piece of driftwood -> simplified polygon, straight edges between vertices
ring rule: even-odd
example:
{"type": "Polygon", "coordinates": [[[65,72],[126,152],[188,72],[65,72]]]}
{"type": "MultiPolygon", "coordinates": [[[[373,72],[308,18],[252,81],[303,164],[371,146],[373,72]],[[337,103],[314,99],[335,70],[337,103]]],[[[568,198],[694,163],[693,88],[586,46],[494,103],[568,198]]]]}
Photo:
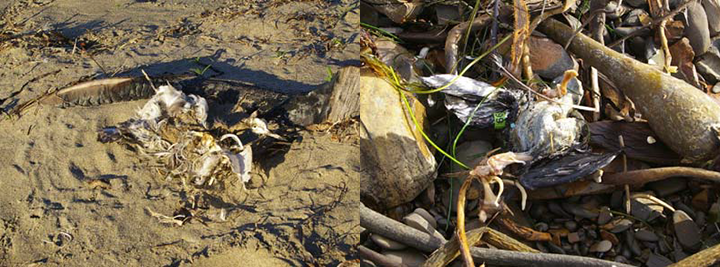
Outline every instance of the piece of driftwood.
{"type": "Polygon", "coordinates": [[[656,168],[630,171],[626,172],[607,174],[603,176],[603,184],[609,184],[620,185],[627,184],[636,186],[640,186],[650,182],[661,180],[672,177],[689,177],[711,181],[718,183],[720,183],[720,172],[711,171],[703,169],[688,167],[662,167],[660,168],[656,168]]]}
{"type": "MultiPolygon", "coordinates": [[[[603,266],[630,267],[631,265],[624,264],[593,258],[568,255],[542,253],[520,252],[492,249],[488,249],[473,247],[470,252],[474,260],[478,262],[483,262],[488,265],[511,266],[545,266],[549,267],[566,266],[603,266]]],[[[446,241],[415,229],[411,227],[391,219],[368,208],[362,203],[359,208],[361,226],[371,232],[391,238],[394,240],[415,248],[423,252],[429,253],[441,247],[446,241]]]]}
{"type": "Polygon", "coordinates": [[[332,122],[344,121],[344,120],[359,116],[360,78],[360,70],[358,67],[351,66],[340,69],[337,79],[334,83],[328,106],[328,112],[326,120],[332,122]]]}
{"type": "Polygon", "coordinates": [[[701,251],[690,256],[676,263],[669,266],[670,267],[695,267],[718,266],[716,265],[720,260],[720,244],[701,251]]]}
{"type": "MultiPolygon", "coordinates": [[[[540,252],[523,243],[491,228],[483,227],[482,228],[474,229],[467,232],[467,239],[469,244],[476,244],[481,240],[495,247],[500,249],[524,252],[530,252],[535,253],[540,252]]],[[[445,266],[459,256],[459,246],[457,236],[454,236],[451,240],[447,242],[440,248],[435,251],[426,261],[423,266],[426,267],[436,267],[445,266]]]]}
{"type": "Polygon", "coordinates": [[[298,125],[307,126],[328,121],[333,122],[342,121],[359,115],[360,110],[359,106],[360,90],[359,84],[360,71],[358,67],[348,66],[341,69],[333,78],[330,82],[323,85],[317,89],[306,94],[298,96],[289,101],[285,106],[289,117],[292,122],[298,125]]]}
{"type": "Polygon", "coordinates": [[[679,154],[688,162],[699,163],[713,158],[720,153],[720,140],[717,132],[720,125],[720,106],[707,95],[684,81],[662,72],[658,69],[638,61],[615,51],[580,33],[575,35],[574,30],[568,26],[554,19],[549,19],[541,23],[538,29],[557,42],[563,44],[573,38],[568,49],[584,61],[604,74],[633,101],[640,112],[647,120],[650,126],[662,141],[679,154]]]}

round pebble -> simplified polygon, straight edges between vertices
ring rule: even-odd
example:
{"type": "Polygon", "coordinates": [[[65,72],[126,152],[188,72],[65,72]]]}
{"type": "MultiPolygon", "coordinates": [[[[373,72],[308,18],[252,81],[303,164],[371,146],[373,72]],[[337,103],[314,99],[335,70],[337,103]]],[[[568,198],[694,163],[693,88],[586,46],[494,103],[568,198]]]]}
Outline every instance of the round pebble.
{"type": "Polygon", "coordinates": [[[684,211],[680,210],[676,210],[673,216],[673,221],[675,233],[680,244],[685,248],[691,250],[696,250],[700,248],[701,242],[700,231],[697,225],[684,211]]]}
{"type": "Polygon", "coordinates": [[[421,216],[417,214],[413,213],[411,213],[403,218],[403,222],[407,225],[411,227],[429,234],[434,234],[435,230],[430,223],[421,216]]]}
{"type": "Polygon", "coordinates": [[[405,249],[407,250],[392,251],[394,250],[384,251],[382,254],[386,256],[389,260],[398,265],[402,265],[403,264],[407,266],[420,266],[424,263],[426,259],[424,255],[418,251],[414,249],[405,249]]]}
{"type": "Polygon", "coordinates": [[[568,221],[564,223],[566,228],[567,229],[572,232],[576,230],[577,230],[578,227],[577,222],[573,221],[568,221]]]}
{"type": "Polygon", "coordinates": [[[605,252],[609,251],[612,247],[612,243],[610,241],[606,240],[602,240],[602,241],[596,243],[591,246],[589,250],[591,252],[605,252]]]}
{"type": "Polygon", "coordinates": [[[430,223],[433,228],[437,228],[437,222],[431,214],[426,210],[422,208],[416,208],[413,212],[421,216],[427,221],[430,223]]]}
{"type": "Polygon", "coordinates": [[[660,239],[659,238],[654,232],[642,229],[643,230],[640,230],[635,233],[635,237],[639,240],[649,242],[656,242],[660,239]]]}
{"type": "Polygon", "coordinates": [[[380,235],[374,234],[370,236],[370,238],[373,242],[382,248],[386,250],[401,250],[407,248],[407,246],[403,244],[390,239],[380,235]]]}
{"type": "Polygon", "coordinates": [[[610,232],[615,233],[619,233],[624,231],[628,229],[632,226],[632,221],[631,221],[627,219],[619,219],[612,221],[608,224],[604,225],[603,228],[608,229],[609,229],[610,232]]]}

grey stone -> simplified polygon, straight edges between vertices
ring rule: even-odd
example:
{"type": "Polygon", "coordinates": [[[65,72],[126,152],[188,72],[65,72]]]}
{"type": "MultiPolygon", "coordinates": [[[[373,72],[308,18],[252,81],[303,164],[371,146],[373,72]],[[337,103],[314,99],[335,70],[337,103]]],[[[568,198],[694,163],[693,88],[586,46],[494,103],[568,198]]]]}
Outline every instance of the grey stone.
{"type": "Polygon", "coordinates": [[[662,215],[663,207],[658,205],[651,200],[644,198],[637,198],[631,200],[631,215],[641,220],[648,221],[652,221],[662,215]]]}
{"type": "Polygon", "coordinates": [[[710,34],[707,16],[703,7],[699,1],[692,1],[687,8],[687,18],[688,24],[685,29],[685,35],[689,40],[692,47],[696,55],[702,55],[707,51],[710,46],[710,34]]]}
{"type": "Polygon", "coordinates": [[[437,222],[433,216],[426,210],[422,208],[416,208],[413,212],[421,216],[427,221],[428,221],[433,228],[437,228],[437,222]]]}
{"type": "Polygon", "coordinates": [[[646,262],[647,267],[664,267],[673,264],[673,262],[669,259],[661,255],[659,255],[655,253],[651,253],[646,262]]]}
{"type": "Polygon", "coordinates": [[[625,231],[631,227],[633,222],[627,219],[620,219],[612,222],[610,223],[614,225],[613,226],[609,231],[613,233],[619,233],[625,231]]]}
{"type": "Polygon", "coordinates": [[[625,20],[624,20],[622,25],[629,26],[642,26],[641,19],[640,21],[640,16],[648,16],[649,18],[649,14],[643,9],[634,9],[627,13],[625,20]]]}
{"type": "Polygon", "coordinates": [[[635,236],[638,240],[650,242],[656,242],[660,239],[659,238],[654,232],[642,229],[643,230],[638,230],[635,234],[635,236]]]}
{"type": "Polygon", "coordinates": [[[576,243],[581,241],[581,239],[580,235],[576,232],[572,232],[568,234],[568,241],[571,243],[576,243]]]}
{"type": "Polygon", "coordinates": [[[567,229],[572,232],[574,232],[578,227],[577,222],[573,221],[568,221],[564,224],[566,228],[567,229]]]}
{"type": "Polygon", "coordinates": [[[626,0],[622,2],[625,3],[631,6],[636,8],[645,6],[646,4],[647,6],[647,1],[641,0],[626,0]]]}
{"type": "Polygon", "coordinates": [[[716,36],[720,31],[720,0],[703,0],[702,2],[708,21],[710,36],[716,36]]]}
{"type": "Polygon", "coordinates": [[[603,225],[609,222],[612,218],[612,214],[609,209],[610,208],[604,207],[603,206],[600,211],[597,222],[599,225],[603,225]]]}
{"type": "Polygon", "coordinates": [[[686,249],[694,251],[699,249],[701,244],[701,237],[699,228],[695,222],[682,210],[676,210],[673,216],[673,224],[675,232],[677,239],[682,246],[686,249]]]}
{"type": "Polygon", "coordinates": [[[373,242],[382,248],[386,250],[401,250],[407,248],[407,246],[403,244],[390,239],[380,235],[374,234],[370,236],[370,238],[373,242]]]}
{"type": "Polygon", "coordinates": [[[382,255],[384,255],[392,262],[396,265],[400,265],[404,264],[406,266],[420,266],[424,263],[426,259],[424,255],[420,252],[414,249],[405,249],[407,250],[394,251],[396,250],[383,251],[382,255]]]}
{"type": "Polygon", "coordinates": [[[720,82],[720,51],[717,47],[713,46],[708,49],[706,53],[700,56],[696,57],[695,65],[698,72],[700,74],[704,77],[706,81],[711,84],[720,82]]]}
{"type": "Polygon", "coordinates": [[[610,241],[606,240],[602,240],[602,241],[596,243],[591,246],[589,250],[591,252],[605,252],[609,251],[612,247],[612,243],[610,241]]]}
{"type": "Polygon", "coordinates": [[[563,209],[576,216],[581,218],[592,219],[598,217],[599,213],[585,208],[582,206],[575,203],[563,202],[562,205],[563,209]]]}
{"type": "Polygon", "coordinates": [[[664,179],[660,181],[650,183],[646,186],[655,192],[656,196],[660,197],[664,197],[681,191],[687,188],[687,179],[680,177],[674,177],[672,178],[664,179]]]}
{"type": "Polygon", "coordinates": [[[438,25],[447,25],[457,21],[461,20],[459,12],[460,12],[458,6],[450,5],[445,5],[439,4],[441,5],[435,5],[434,10],[435,8],[437,20],[438,25]]]}
{"type": "Polygon", "coordinates": [[[492,145],[488,142],[480,140],[476,140],[474,141],[464,142],[458,145],[456,149],[456,158],[460,161],[464,163],[468,166],[475,166],[481,161],[488,151],[493,149],[492,145]]]}

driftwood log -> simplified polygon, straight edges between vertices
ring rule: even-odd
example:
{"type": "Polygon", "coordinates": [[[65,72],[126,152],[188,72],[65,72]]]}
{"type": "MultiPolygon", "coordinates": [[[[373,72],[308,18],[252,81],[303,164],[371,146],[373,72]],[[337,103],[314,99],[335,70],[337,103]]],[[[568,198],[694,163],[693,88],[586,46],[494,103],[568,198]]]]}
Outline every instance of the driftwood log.
{"type": "Polygon", "coordinates": [[[697,163],[714,158],[720,153],[720,140],[718,136],[718,130],[720,126],[720,106],[707,95],[700,90],[683,81],[663,72],[659,69],[643,63],[615,51],[580,33],[575,36],[574,30],[568,26],[554,19],[547,19],[537,28],[558,43],[565,44],[571,39],[569,50],[612,80],[635,104],[642,115],[647,119],[650,126],[662,141],[674,151],[683,156],[685,161],[697,163]]]}

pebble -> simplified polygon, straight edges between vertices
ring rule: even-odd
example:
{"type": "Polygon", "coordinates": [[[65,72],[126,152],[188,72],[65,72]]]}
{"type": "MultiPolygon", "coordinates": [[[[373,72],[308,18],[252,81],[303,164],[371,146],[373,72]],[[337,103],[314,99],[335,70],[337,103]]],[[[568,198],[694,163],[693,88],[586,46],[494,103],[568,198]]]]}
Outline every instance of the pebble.
{"type": "Polygon", "coordinates": [[[562,45],[556,43],[550,39],[531,36],[527,44],[530,51],[530,59],[532,68],[540,76],[547,79],[552,79],[562,74],[567,70],[575,68],[576,63],[569,55],[562,45]]]}
{"type": "Polygon", "coordinates": [[[678,203],[673,203],[675,208],[683,211],[691,218],[696,218],[696,214],[694,210],[682,202],[676,202],[678,203]]]}
{"type": "MultiPolygon", "coordinates": [[[[695,65],[698,72],[700,74],[711,84],[720,82],[720,54],[719,49],[713,46],[708,51],[708,52],[700,56],[696,57],[695,65]]],[[[720,39],[719,37],[715,40],[720,39]]]]}
{"type": "Polygon", "coordinates": [[[625,5],[620,5],[618,8],[617,1],[609,1],[605,8],[607,19],[613,20],[623,16],[625,14],[629,11],[632,9],[630,8],[625,5]]]}
{"type": "Polygon", "coordinates": [[[635,238],[634,234],[632,231],[629,231],[625,232],[625,243],[629,248],[629,249],[634,255],[639,256],[642,254],[642,250],[640,247],[639,243],[635,238]]]}
{"type": "Polygon", "coordinates": [[[437,229],[437,222],[433,216],[426,210],[422,208],[416,208],[413,212],[421,216],[427,221],[429,222],[431,226],[435,229],[437,229]]]}
{"type": "Polygon", "coordinates": [[[611,203],[611,207],[616,210],[624,210],[624,194],[622,190],[615,190],[611,195],[610,201],[611,203]]]}
{"type": "Polygon", "coordinates": [[[569,218],[572,216],[566,212],[557,202],[553,201],[554,202],[549,202],[548,205],[549,210],[556,215],[567,218],[569,218]]]}
{"type": "Polygon", "coordinates": [[[556,245],[551,242],[548,242],[546,243],[548,247],[550,252],[552,253],[561,254],[566,254],[566,251],[562,248],[561,247],[556,245]]]}
{"type": "Polygon", "coordinates": [[[476,166],[484,157],[487,152],[493,149],[493,145],[488,142],[481,140],[476,140],[474,141],[464,142],[458,145],[456,151],[457,159],[464,163],[468,166],[476,166]]]}
{"type": "Polygon", "coordinates": [[[607,231],[603,230],[601,230],[600,233],[601,238],[604,240],[610,241],[613,245],[618,245],[620,241],[617,237],[617,236],[607,231]]]}
{"type": "Polygon", "coordinates": [[[622,24],[622,25],[629,26],[643,26],[641,19],[641,16],[645,16],[649,18],[649,14],[643,9],[634,9],[629,12],[628,12],[626,17],[622,24]]]}
{"type": "Polygon", "coordinates": [[[401,265],[403,264],[407,266],[420,266],[424,263],[426,259],[424,255],[418,251],[414,249],[408,249],[402,250],[397,251],[393,250],[383,251],[382,254],[386,256],[389,260],[397,265],[401,265]]]}
{"type": "Polygon", "coordinates": [[[589,250],[591,252],[605,252],[609,251],[612,247],[612,243],[610,241],[606,240],[602,240],[602,241],[596,243],[591,246],[589,250]]]}
{"type": "Polygon", "coordinates": [[[650,222],[661,216],[664,208],[662,206],[658,205],[653,201],[645,198],[637,198],[631,200],[631,215],[641,220],[650,222]]]}
{"type": "Polygon", "coordinates": [[[578,232],[571,232],[573,233],[569,233],[567,238],[570,243],[576,243],[580,241],[581,241],[580,234],[579,236],[578,232]]]}
{"type": "Polygon", "coordinates": [[[696,214],[696,218],[695,220],[696,224],[702,228],[706,223],[706,216],[704,212],[700,211],[699,210],[696,214]]]}
{"type": "Polygon", "coordinates": [[[720,33],[720,0],[703,0],[702,3],[707,16],[710,34],[710,36],[714,36],[720,33]]]}
{"type": "Polygon", "coordinates": [[[567,202],[563,202],[562,205],[563,209],[574,215],[582,218],[591,219],[598,217],[599,213],[586,209],[580,205],[573,203],[567,202]]]}
{"type": "Polygon", "coordinates": [[[616,262],[621,263],[628,263],[628,262],[627,258],[621,255],[619,255],[614,258],[615,263],[616,262]]]}
{"type": "Polygon", "coordinates": [[[431,224],[421,216],[415,213],[411,213],[403,218],[403,222],[407,225],[418,230],[420,230],[429,234],[433,234],[435,232],[435,228],[433,228],[431,224]]]}
{"type": "Polygon", "coordinates": [[[677,239],[682,246],[686,249],[694,251],[700,248],[701,242],[700,230],[696,223],[682,210],[676,210],[673,216],[673,224],[675,232],[677,239]]]}
{"type": "Polygon", "coordinates": [[[566,229],[572,232],[576,230],[577,230],[578,226],[577,222],[573,221],[568,221],[564,224],[566,228],[566,229]]]}
{"type": "Polygon", "coordinates": [[[687,6],[687,18],[688,24],[685,30],[686,37],[690,40],[690,43],[696,55],[702,55],[707,51],[710,46],[710,35],[707,16],[700,2],[694,1],[687,6]]]}
{"type": "Polygon", "coordinates": [[[659,255],[655,253],[651,253],[648,259],[645,263],[648,267],[662,267],[670,265],[674,264],[671,260],[661,255],[659,255]]]}
{"type": "MultiPolygon", "coordinates": [[[[709,208],[710,203],[709,202],[709,189],[705,188],[693,196],[692,201],[692,206],[696,209],[700,210],[701,211],[707,211],[709,208]]],[[[717,85],[713,87],[718,87],[717,85]]]]}
{"type": "Polygon", "coordinates": [[[659,238],[654,232],[642,229],[643,230],[638,230],[635,234],[635,236],[638,240],[650,242],[656,242],[660,239],[659,238]]]}
{"type": "Polygon", "coordinates": [[[607,207],[602,207],[604,208],[601,208],[597,221],[598,224],[601,225],[607,224],[613,218],[612,215],[612,214],[607,207]]]}
{"type": "Polygon", "coordinates": [[[712,92],[717,94],[720,93],[720,82],[717,83],[713,86],[711,90],[712,92]]]}
{"type": "Polygon", "coordinates": [[[670,178],[648,184],[647,187],[655,192],[656,196],[660,197],[664,197],[681,191],[687,188],[687,180],[684,178],[678,177],[670,178]]]}
{"type": "Polygon", "coordinates": [[[401,250],[407,248],[407,246],[403,244],[390,239],[380,235],[374,234],[370,236],[370,238],[373,242],[385,250],[401,250]]]}
{"type": "Polygon", "coordinates": [[[615,219],[609,223],[602,226],[602,228],[608,230],[613,233],[619,233],[624,231],[628,229],[632,226],[632,221],[631,221],[627,219],[615,219]]]}
{"type": "Polygon", "coordinates": [[[642,7],[648,4],[647,3],[647,2],[643,0],[626,0],[622,2],[625,3],[633,7],[637,8],[642,7]]]}
{"type": "Polygon", "coordinates": [[[544,232],[548,231],[549,227],[547,223],[541,222],[535,224],[535,228],[537,231],[544,232]]]}

